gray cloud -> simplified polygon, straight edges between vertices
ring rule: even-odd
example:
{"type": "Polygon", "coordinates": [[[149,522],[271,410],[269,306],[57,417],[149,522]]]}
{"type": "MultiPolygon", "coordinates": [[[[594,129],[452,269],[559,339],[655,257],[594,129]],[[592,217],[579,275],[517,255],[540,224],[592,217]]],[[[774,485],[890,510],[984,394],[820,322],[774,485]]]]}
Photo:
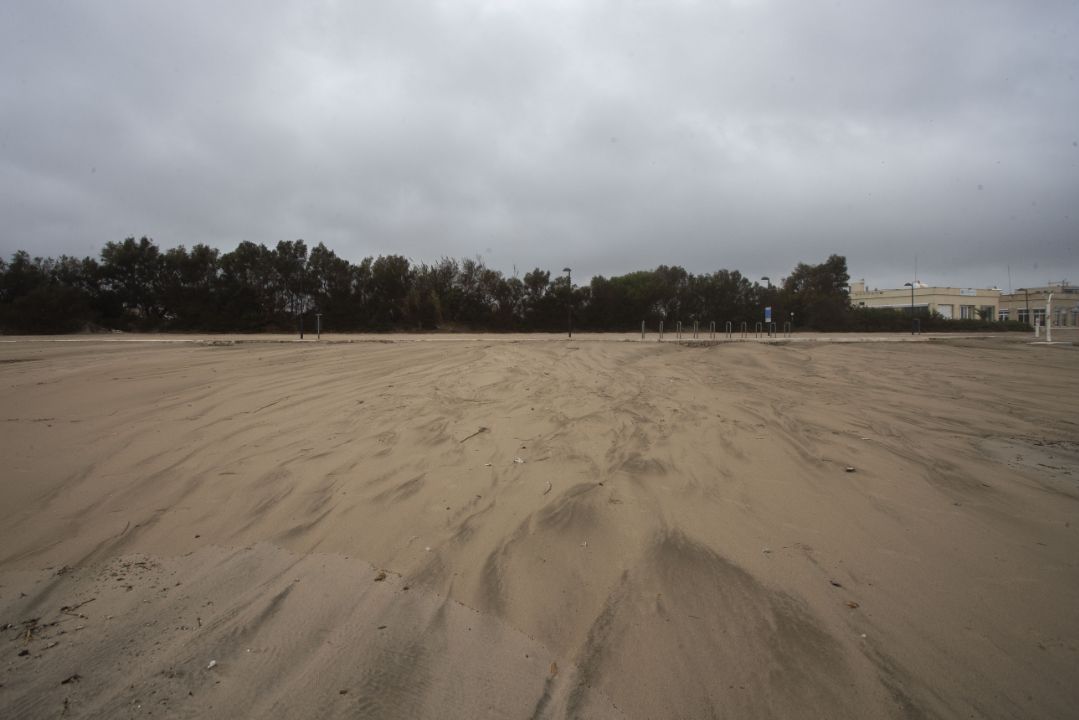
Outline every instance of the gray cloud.
{"type": "Polygon", "coordinates": [[[916,254],[921,278],[933,283],[1006,286],[1009,264],[1014,286],[1079,277],[1079,226],[1073,206],[1079,195],[1079,84],[1079,11],[1072,2],[1025,3],[982,0],[948,3],[738,2],[577,3],[573,2],[339,3],[10,3],[0,10],[0,253],[92,254],[106,241],[146,233],[165,246],[203,242],[229,249],[241,240],[323,242],[348,259],[395,251],[418,260],[480,255],[500,270],[573,267],[578,278],[675,263],[700,272],[726,267],[778,278],[799,261],[818,262],[832,252],[846,254],[852,274],[880,287],[909,280],[916,254]]]}

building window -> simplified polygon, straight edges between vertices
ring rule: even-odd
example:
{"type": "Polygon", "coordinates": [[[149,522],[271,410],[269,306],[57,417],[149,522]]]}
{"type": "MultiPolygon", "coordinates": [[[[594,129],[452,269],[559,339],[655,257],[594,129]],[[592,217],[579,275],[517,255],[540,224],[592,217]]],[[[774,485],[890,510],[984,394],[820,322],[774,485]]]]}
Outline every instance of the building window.
{"type": "Polygon", "coordinates": [[[998,321],[1005,322],[1009,320],[1009,309],[1001,309],[998,314],[998,321]]]}
{"type": "Polygon", "coordinates": [[[1030,320],[1029,311],[1028,309],[1018,309],[1017,314],[1017,320],[1020,322],[1029,324],[1030,320]]]}
{"type": "Polygon", "coordinates": [[[960,305],[960,319],[973,319],[976,317],[975,312],[975,306],[971,305],[960,305]]]}
{"type": "Polygon", "coordinates": [[[1033,320],[1035,325],[1044,326],[1045,322],[1045,309],[1033,309],[1033,320]]]}

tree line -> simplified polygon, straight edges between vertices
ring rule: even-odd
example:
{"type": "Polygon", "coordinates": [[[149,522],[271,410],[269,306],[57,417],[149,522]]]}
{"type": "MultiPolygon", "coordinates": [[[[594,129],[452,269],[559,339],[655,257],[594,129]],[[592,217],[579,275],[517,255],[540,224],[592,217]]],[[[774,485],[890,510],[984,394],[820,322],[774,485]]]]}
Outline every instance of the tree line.
{"type": "Polygon", "coordinates": [[[678,266],[666,265],[613,277],[595,276],[587,286],[572,285],[568,277],[537,268],[518,278],[485,266],[481,259],[442,259],[434,264],[416,263],[399,255],[369,257],[354,265],[320,243],[310,250],[303,240],[281,241],[273,248],[244,241],[229,253],[201,244],[163,250],[147,237],[106,243],[98,258],[33,258],[23,250],[0,262],[0,331],[11,334],[79,332],[84,330],[245,332],[294,331],[303,320],[312,328],[315,314],[321,314],[323,328],[333,332],[417,330],[563,331],[571,319],[576,329],[596,331],[631,331],[647,321],[649,326],[716,322],[749,323],[763,320],[763,308],[771,305],[776,323],[793,320],[795,327],[823,330],[855,329],[866,320],[849,309],[847,259],[835,254],[819,265],[798,264],[781,283],[761,285],[730,269],[695,275],[678,266]]]}

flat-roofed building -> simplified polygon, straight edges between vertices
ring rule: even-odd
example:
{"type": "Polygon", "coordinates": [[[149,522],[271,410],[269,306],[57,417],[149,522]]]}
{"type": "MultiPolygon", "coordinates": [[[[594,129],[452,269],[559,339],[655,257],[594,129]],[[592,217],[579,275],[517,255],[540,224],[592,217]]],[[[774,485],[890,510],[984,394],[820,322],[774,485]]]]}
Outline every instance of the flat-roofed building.
{"type": "Polygon", "coordinates": [[[932,286],[916,281],[912,290],[910,286],[893,289],[867,289],[864,280],[850,283],[850,302],[854,307],[892,308],[898,311],[926,315],[935,313],[949,319],[976,319],[997,320],[1001,290],[994,288],[961,288],[932,286]]]}
{"type": "Polygon", "coordinates": [[[1019,289],[1001,295],[998,315],[1001,320],[1015,320],[1026,323],[1044,325],[1047,303],[1052,292],[1052,322],[1054,326],[1075,327],[1079,324],[1079,287],[1063,281],[1058,283],[1051,283],[1045,286],[1019,289]]]}

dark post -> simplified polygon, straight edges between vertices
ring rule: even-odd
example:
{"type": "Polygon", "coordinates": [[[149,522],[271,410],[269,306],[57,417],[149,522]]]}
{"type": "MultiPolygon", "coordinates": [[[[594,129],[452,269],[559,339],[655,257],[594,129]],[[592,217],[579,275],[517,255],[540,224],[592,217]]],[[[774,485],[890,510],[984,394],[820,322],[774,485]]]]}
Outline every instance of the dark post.
{"type": "Polygon", "coordinates": [[[915,333],[915,328],[914,305],[914,283],[910,282],[904,284],[904,286],[909,286],[911,289],[911,311],[912,331],[912,335],[916,334],[915,333]]]}
{"type": "Polygon", "coordinates": [[[300,339],[302,340],[304,337],[303,314],[301,313],[299,317],[299,321],[300,339]]]}
{"type": "Polygon", "coordinates": [[[572,289],[571,268],[567,267],[563,269],[567,274],[568,298],[567,304],[568,320],[568,337],[572,339],[572,289]]]}
{"type": "Polygon", "coordinates": [[[1032,318],[1030,313],[1029,300],[1029,290],[1025,288],[1019,288],[1025,293],[1026,308],[1028,323],[1033,326],[1032,318]]]}
{"type": "Polygon", "coordinates": [[[321,335],[321,313],[316,313],[317,331],[317,339],[320,339],[321,335]]]}

